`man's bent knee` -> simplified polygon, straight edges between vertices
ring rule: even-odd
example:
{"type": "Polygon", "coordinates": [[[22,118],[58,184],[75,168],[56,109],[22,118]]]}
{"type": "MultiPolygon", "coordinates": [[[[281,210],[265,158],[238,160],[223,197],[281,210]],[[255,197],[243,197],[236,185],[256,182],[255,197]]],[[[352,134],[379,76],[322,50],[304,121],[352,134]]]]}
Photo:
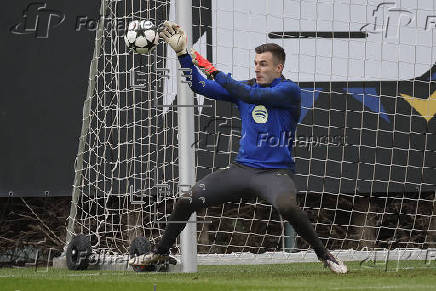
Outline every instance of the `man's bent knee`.
{"type": "Polygon", "coordinates": [[[281,215],[286,217],[290,216],[294,213],[299,209],[295,198],[288,194],[289,195],[282,195],[277,198],[275,202],[275,207],[281,215]]]}

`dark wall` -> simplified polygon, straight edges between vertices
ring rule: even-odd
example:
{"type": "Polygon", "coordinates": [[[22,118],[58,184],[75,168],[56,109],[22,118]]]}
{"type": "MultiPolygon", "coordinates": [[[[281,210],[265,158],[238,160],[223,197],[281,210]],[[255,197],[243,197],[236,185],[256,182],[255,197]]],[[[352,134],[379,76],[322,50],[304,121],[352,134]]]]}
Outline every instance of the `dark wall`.
{"type": "Polygon", "coordinates": [[[34,196],[50,190],[50,195],[67,195],[71,193],[74,174],[73,169],[81,126],[83,100],[86,94],[90,59],[92,55],[95,32],[85,29],[75,31],[77,17],[84,16],[96,19],[99,11],[99,0],[49,0],[37,6],[32,1],[15,0],[17,1],[3,1],[0,13],[0,56],[1,60],[0,113],[0,196],[7,195],[11,191],[18,195],[34,196]],[[27,21],[23,16],[23,12],[26,8],[27,21]]]}

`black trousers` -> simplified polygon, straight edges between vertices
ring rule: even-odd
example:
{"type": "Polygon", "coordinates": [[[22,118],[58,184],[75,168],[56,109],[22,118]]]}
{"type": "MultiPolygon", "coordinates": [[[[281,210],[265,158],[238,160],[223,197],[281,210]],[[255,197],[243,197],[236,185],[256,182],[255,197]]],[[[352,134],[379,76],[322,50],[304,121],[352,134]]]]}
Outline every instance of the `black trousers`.
{"type": "MultiPolygon", "coordinates": [[[[206,176],[195,184],[192,188],[190,193],[178,199],[174,209],[168,220],[171,221],[184,221],[188,220],[192,213],[201,209],[222,204],[226,202],[239,202],[241,198],[248,198],[254,195],[262,198],[267,201],[279,212],[283,219],[286,219],[300,236],[309,243],[316,253],[318,258],[322,259],[326,257],[326,250],[313,228],[306,214],[298,207],[296,197],[297,190],[294,182],[292,170],[284,169],[276,169],[254,168],[250,167],[234,162],[227,168],[216,171],[206,176]]],[[[164,234],[156,248],[157,253],[167,253],[179,234],[185,227],[187,223],[168,223],[164,234]]]]}

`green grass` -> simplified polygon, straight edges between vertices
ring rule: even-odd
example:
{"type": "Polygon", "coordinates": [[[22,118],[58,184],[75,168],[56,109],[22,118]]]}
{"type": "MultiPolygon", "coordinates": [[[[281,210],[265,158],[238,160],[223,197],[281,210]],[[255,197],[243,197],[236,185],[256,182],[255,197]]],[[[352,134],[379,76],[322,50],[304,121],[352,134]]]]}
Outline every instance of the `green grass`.
{"type": "Polygon", "coordinates": [[[436,261],[429,265],[422,262],[401,262],[400,270],[396,271],[396,263],[390,263],[387,273],[384,265],[370,265],[360,266],[358,262],[348,262],[349,274],[343,275],[334,274],[317,263],[302,263],[271,265],[218,266],[199,266],[199,272],[194,274],[172,273],[137,273],[133,272],[87,271],[74,272],[65,270],[50,269],[46,273],[42,267],[36,273],[34,268],[8,268],[0,269],[0,291],[19,291],[82,290],[98,291],[121,290],[130,290],[153,291],[155,285],[157,291],[168,290],[204,290],[208,291],[221,290],[362,290],[436,290],[436,261]]]}

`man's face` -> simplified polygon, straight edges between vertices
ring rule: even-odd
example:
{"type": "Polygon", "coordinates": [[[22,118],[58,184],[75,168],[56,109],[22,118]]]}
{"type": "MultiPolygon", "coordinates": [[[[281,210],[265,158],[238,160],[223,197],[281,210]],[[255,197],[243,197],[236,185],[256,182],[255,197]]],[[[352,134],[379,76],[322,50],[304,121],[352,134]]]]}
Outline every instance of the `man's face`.
{"type": "Polygon", "coordinates": [[[279,64],[273,57],[272,52],[265,52],[260,54],[256,54],[255,59],[255,63],[256,83],[263,85],[270,84],[274,79],[280,77],[283,69],[283,64],[279,64]]]}

